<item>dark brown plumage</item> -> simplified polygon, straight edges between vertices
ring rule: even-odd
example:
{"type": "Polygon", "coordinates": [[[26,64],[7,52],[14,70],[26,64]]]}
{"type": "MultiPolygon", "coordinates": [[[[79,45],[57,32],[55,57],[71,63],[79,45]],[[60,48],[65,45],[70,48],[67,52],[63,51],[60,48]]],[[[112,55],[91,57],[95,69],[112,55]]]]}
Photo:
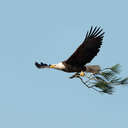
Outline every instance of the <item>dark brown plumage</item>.
{"type": "Polygon", "coordinates": [[[94,30],[92,26],[90,30],[90,31],[87,32],[85,39],[83,42],[70,57],[66,60],[57,64],[48,65],[43,63],[40,63],[40,64],[36,62],[35,64],[37,68],[52,68],[60,70],[67,72],[78,72],[85,71],[94,73],[95,71],[95,73],[99,71],[100,69],[100,67],[96,65],[90,66],[86,66],[86,64],[90,62],[97,54],[98,53],[102,43],[104,33],[100,27],[95,27],[94,30]]]}
{"type": "Polygon", "coordinates": [[[70,57],[65,61],[63,61],[67,64],[78,67],[82,67],[86,64],[90,62],[97,54],[99,52],[99,48],[100,48],[102,43],[104,32],[101,31],[103,30],[99,27],[100,28],[95,27],[94,30],[92,26],[89,32],[87,32],[85,40],[83,42],[70,57]]]}

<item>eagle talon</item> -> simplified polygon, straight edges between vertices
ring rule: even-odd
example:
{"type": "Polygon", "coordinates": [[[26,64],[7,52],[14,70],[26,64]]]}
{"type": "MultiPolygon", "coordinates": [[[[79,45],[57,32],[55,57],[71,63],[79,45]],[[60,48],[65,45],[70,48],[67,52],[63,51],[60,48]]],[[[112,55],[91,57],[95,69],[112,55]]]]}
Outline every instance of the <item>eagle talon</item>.
{"type": "Polygon", "coordinates": [[[80,76],[84,77],[85,75],[86,74],[82,71],[81,70],[80,76]]]}

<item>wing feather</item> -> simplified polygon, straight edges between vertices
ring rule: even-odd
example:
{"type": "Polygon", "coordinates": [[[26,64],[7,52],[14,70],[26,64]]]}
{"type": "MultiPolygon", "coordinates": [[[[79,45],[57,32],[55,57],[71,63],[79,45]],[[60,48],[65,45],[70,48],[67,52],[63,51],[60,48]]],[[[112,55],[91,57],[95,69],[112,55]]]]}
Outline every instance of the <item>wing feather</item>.
{"type": "Polygon", "coordinates": [[[96,56],[99,51],[100,47],[101,47],[104,34],[103,29],[102,30],[99,26],[98,29],[96,26],[93,30],[93,27],[91,27],[90,31],[87,32],[85,39],[83,42],[76,50],[65,62],[66,63],[74,66],[81,67],[88,63],[96,56]]]}
{"type": "Polygon", "coordinates": [[[49,68],[51,66],[42,62],[41,63],[35,62],[35,66],[38,68],[49,68]]]}

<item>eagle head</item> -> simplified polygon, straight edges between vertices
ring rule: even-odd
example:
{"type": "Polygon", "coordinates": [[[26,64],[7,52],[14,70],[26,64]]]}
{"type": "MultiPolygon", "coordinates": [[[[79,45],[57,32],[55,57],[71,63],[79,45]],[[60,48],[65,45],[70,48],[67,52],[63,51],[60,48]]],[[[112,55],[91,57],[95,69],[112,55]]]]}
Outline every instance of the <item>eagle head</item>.
{"type": "Polygon", "coordinates": [[[54,64],[50,65],[50,68],[55,68],[53,69],[61,70],[65,69],[65,67],[63,63],[61,62],[57,64],[54,64]]]}

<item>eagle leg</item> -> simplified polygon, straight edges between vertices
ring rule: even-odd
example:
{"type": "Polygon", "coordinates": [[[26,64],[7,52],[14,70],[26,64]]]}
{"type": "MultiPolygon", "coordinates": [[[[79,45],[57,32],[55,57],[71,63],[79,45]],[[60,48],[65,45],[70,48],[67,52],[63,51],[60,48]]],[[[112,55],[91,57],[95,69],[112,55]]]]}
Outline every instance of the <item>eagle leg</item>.
{"type": "Polygon", "coordinates": [[[77,71],[75,74],[68,78],[72,79],[80,75],[77,71]]]}
{"type": "Polygon", "coordinates": [[[84,77],[85,75],[84,71],[81,71],[80,74],[80,76],[84,77]]]}

